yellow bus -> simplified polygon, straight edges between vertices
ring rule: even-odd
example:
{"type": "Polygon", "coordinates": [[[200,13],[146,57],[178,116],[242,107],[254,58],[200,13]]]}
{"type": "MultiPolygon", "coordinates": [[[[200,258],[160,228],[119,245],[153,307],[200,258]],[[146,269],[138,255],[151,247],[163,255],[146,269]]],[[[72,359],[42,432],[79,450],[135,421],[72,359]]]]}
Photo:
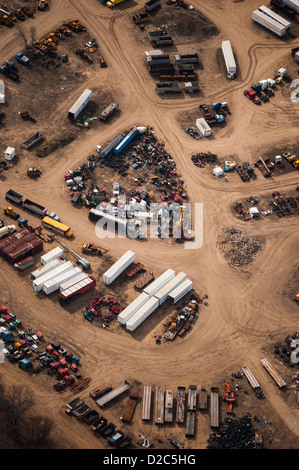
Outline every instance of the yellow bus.
{"type": "Polygon", "coordinates": [[[51,218],[47,216],[42,220],[42,221],[45,227],[46,227],[51,230],[55,231],[58,233],[63,235],[64,236],[69,238],[73,236],[73,232],[69,229],[71,228],[67,226],[59,222],[58,222],[51,218]]]}

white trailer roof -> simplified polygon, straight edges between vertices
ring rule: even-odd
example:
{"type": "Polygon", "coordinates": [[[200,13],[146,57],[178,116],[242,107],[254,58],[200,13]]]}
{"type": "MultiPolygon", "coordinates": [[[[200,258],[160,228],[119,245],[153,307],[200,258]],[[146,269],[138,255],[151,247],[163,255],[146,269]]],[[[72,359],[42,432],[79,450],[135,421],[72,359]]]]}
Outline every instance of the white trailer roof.
{"type": "Polygon", "coordinates": [[[48,252],[42,256],[41,257],[41,263],[44,264],[45,264],[54,259],[58,257],[63,255],[63,249],[60,247],[56,247],[48,252]]]}
{"type": "Polygon", "coordinates": [[[47,289],[51,288],[51,286],[54,286],[65,281],[66,281],[72,277],[77,276],[81,271],[80,267],[76,267],[64,272],[63,272],[56,276],[50,279],[43,284],[43,290],[46,292],[47,289]]]}
{"type": "Polygon", "coordinates": [[[160,276],[148,286],[143,291],[151,296],[152,296],[171,280],[175,277],[175,271],[171,269],[168,269],[160,276]]]}
{"type": "Polygon", "coordinates": [[[149,299],[149,295],[144,292],[143,292],[122,311],[118,316],[118,320],[121,324],[125,324],[128,319],[149,299]]]}
{"type": "Polygon", "coordinates": [[[68,262],[62,263],[57,267],[50,271],[44,275],[37,278],[38,279],[33,280],[33,286],[34,288],[40,286],[42,286],[45,282],[54,277],[60,273],[70,269],[73,267],[74,263],[69,261],[68,262]]]}
{"type": "Polygon", "coordinates": [[[126,324],[126,328],[130,331],[134,331],[152,312],[157,309],[159,305],[159,300],[154,297],[150,297],[141,308],[136,311],[127,321],[126,324]]]}
{"type": "Polygon", "coordinates": [[[117,277],[133,262],[135,258],[135,254],[133,251],[129,250],[117,260],[103,275],[103,281],[105,284],[109,284],[117,277]]]}
{"type": "Polygon", "coordinates": [[[91,99],[92,95],[92,91],[88,89],[85,89],[84,91],[72,106],[69,110],[69,113],[76,114],[77,111],[84,102],[89,98],[91,99]]]}
{"type": "Polygon", "coordinates": [[[80,268],[80,272],[73,278],[65,282],[60,285],[60,292],[61,292],[67,289],[72,286],[76,283],[81,281],[87,278],[88,276],[88,274],[87,273],[83,273],[81,269],[80,268]]]}
{"type": "Polygon", "coordinates": [[[170,292],[174,289],[187,278],[186,274],[182,272],[178,274],[158,291],[154,294],[155,297],[159,299],[160,302],[165,296],[167,297],[170,292]]]}
{"type": "Polygon", "coordinates": [[[31,273],[31,277],[32,279],[36,279],[41,276],[45,274],[53,269],[59,265],[64,263],[67,261],[65,260],[54,259],[42,267],[32,272],[31,273]]]}
{"type": "Polygon", "coordinates": [[[222,41],[222,49],[223,53],[225,56],[226,61],[229,67],[235,68],[236,66],[234,55],[232,49],[231,44],[229,40],[224,40],[226,41],[222,41]]]}
{"type": "Polygon", "coordinates": [[[187,279],[184,281],[168,295],[168,296],[176,302],[178,300],[190,290],[192,289],[193,285],[193,284],[192,280],[187,279]]]}
{"type": "Polygon", "coordinates": [[[262,12],[258,10],[255,10],[252,14],[252,18],[253,20],[277,34],[282,35],[286,33],[286,29],[283,25],[276,21],[272,18],[266,15],[262,12]]]}
{"type": "Polygon", "coordinates": [[[207,122],[204,118],[198,118],[197,120],[196,118],[196,123],[197,127],[201,127],[205,129],[206,131],[210,131],[211,129],[207,122]]]}
{"type": "Polygon", "coordinates": [[[76,283],[67,289],[62,292],[60,294],[66,298],[71,295],[75,293],[79,290],[95,281],[89,277],[87,277],[87,278],[81,281],[76,283]]]}
{"type": "Polygon", "coordinates": [[[286,19],[279,15],[275,13],[275,12],[264,5],[263,4],[260,8],[259,6],[259,11],[264,13],[266,15],[282,25],[287,28],[290,28],[291,24],[286,19]]]}

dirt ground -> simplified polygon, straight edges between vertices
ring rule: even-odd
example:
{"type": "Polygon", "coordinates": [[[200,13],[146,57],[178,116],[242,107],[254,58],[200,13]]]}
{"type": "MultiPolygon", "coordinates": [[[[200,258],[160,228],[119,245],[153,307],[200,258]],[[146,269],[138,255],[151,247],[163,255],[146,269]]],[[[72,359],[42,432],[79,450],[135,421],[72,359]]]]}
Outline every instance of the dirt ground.
{"type": "MultiPolygon", "coordinates": [[[[32,70],[18,67],[21,79],[19,86],[2,76],[6,87],[6,105],[0,105],[0,111],[6,114],[0,137],[2,153],[8,145],[17,147],[17,158],[11,168],[0,175],[2,208],[5,204],[5,192],[10,188],[56,212],[74,232],[74,239],[66,243],[77,251],[82,241],[94,241],[109,249],[109,257],[91,261],[91,273],[97,277],[97,289],[64,309],[58,305],[56,296],[34,295],[28,272],[20,275],[2,259],[0,301],[21,318],[26,326],[43,332],[47,342],[55,339],[80,357],[83,376],[92,378],[90,385],[78,395],[90,404],[89,390],[107,381],[114,387],[126,379],[138,385],[142,395],[143,384],[160,384],[173,389],[195,383],[218,387],[223,397],[225,380],[231,381],[231,374],[246,366],[250,367],[265,393],[265,400],[257,400],[244,376],[240,381],[242,388],[238,393],[236,411],[238,418],[249,412],[261,420],[253,426],[263,434],[266,448],[298,448],[298,407],[291,384],[292,371],[273,357],[273,345],[298,328],[298,306],[285,293],[290,283],[294,286],[294,273],[297,266],[298,226],[297,217],[267,219],[263,223],[245,224],[230,211],[233,203],[249,196],[248,189],[257,198],[277,190],[285,194],[299,183],[298,172],[293,171],[266,179],[260,175],[247,186],[237,175],[228,182],[215,180],[208,169],[196,168],[191,161],[191,154],[207,150],[220,156],[233,155],[240,161],[255,162],[258,156],[281,147],[298,145],[299,106],[290,101],[291,88],[287,85],[268,103],[258,107],[244,97],[243,90],[263,78],[272,77],[277,69],[285,66],[291,74],[295,74],[297,65],[290,56],[290,49],[297,45],[298,26],[292,26],[292,34],[282,41],[251,22],[251,12],[261,4],[256,0],[241,2],[217,0],[192,2],[196,13],[163,4],[152,20],[155,25],[168,24],[176,45],[171,54],[185,51],[198,52],[203,68],[198,71],[202,92],[179,99],[165,99],[156,95],[153,81],[146,69],[144,51],[151,48],[145,32],[141,32],[133,25],[131,16],[142,8],[143,2],[129,0],[111,11],[97,1],[52,0],[50,9],[24,21],[24,30],[34,25],[37,37],[42,37],[65,21],[77,19],[87,27],[87,34],[70,37],[59,45],[69,56],[69,62],[52,71],[34,64],[32,70]],[[191,201],[204,203],[203,247],[196,250],[187,250],[173,242],[150,239],[142,243],[128,238],[97,240],[93,226],[84,209],[76,210],[70,203],[65,189],[64,174],[70,169],[78,167],[96,148],[134,125],[153,127],[176,163],[191,201]],[[120,333],[97,327],[83,319],[82,311],[95,294],[107,296],[109,292],[101,281],[101,272],[128,249],[135,251],[137,259],[157,276],[168,268],[186,272],[193,281],[196,292],[209,295],[208,306],[201,309],[191,331],[172,343],[156,345],[153,336],[162,318],[152,318],[133,334],[120,333]],[[187,135],[179,122],[180,116],[193,112],[200,104],[226,100],[231,110],[227,125],[217,131],[215,138],[196,140],[187,135]],[[224,226],[233,226],[249,235],[266,239],[262,249],[256,254],[252,263],[244,267],[229,266],[217,246],[217,237],[224,226]],[[88,129],[72,125],[67,118],[68,109],[86,87],[93,90],[95,108],[90,109],[90,115],[96,116],[111,98],[119,103],[120,113],[106,124],[94,120],[88,129]],[[46,140],[69,129],[77,135],[76,141],[42,159],[37,158],[34,150],[27,152],[21,149],[21,143],[37,130],[44,133],[46,140]],[[237,78],[231,83],[219,68],[216,58],[222,39],[230,39],[240,68],[237,78]],[[102,69],[97,64],[90,66],[73,53],[85,41],[96,37],[100,50],[109,67],[102,69]],[[261,357],[268,357],[287,383],[285,392],[279,389],[260,363],[261,357]],[[208,33],[188,36],[184,24],[191,28],[200,11],[208,21],[208,33]],[[33,182],[24,174],[30,165],[43,169],[42,177],[33,182]],[[22,108],[38,120],[36,124],[23,122],[17,114],[22,108]],[[179,19],[181,23],[180,31],[171,28],[179,19]],[[189,14],[190,22],[182,23],[185,14],[189,14]]],[[[107,448],[105,441],[92,435],[87,426],[64,414],[65,404],[75,396],[68,390],[59,394],[53,388],[54,379],[43,372],[34,379],[7,361],[0,369],[5,384],[21,383],[31,388],[37,396],[37,408],[54,419],[57,448],[107,448]]],[[[209,413],[197,412],[197,429],[195,439],[185,439],[185,428],[178,425],[157,427],[152,423],[142,424],[140,399],[131,425],[125,425],[119,420],[128,396],[124,396],[101,413],[131,436],[135,447],[140,433],[152,441],[155,448],[171,448],[167,436],[180,440],[186,448],[205,449],[210,431],[209,413]]],[[[0,63],[13,58],[24,46],[14,29],[0,28],[0,63]]],[[[137,295],[130,280],[112,287],[111,291],[124,306],[137,295]]],[[[39,219],[22,212],[33,226],[40,223],[39,219]]],[[[226,404],[221,405],[221,420],[226,416],[226,404]]],[[[45,244],[45,252],[54,246],[45,244]]],[[[0,216],[7,224],[12,220],[0,216]]]]}

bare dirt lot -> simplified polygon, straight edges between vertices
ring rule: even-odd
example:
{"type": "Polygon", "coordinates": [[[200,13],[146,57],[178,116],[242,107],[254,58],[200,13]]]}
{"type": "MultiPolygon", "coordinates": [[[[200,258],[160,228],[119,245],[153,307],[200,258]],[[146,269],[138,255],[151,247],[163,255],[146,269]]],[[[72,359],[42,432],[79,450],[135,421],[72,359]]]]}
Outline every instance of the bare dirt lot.
{"type": "MultiPolygon", "coordinates": [[[[90,385],[79,395],[90,404],[89,390],[107,381],[115,387],[126,379],[138,385],[142,395],[143,384],[160,384],[173,389],[195,383],[218,387],[222,399],[225,379],[231,383],[232,373],[249,366],[267,397],[258,401],[244,377],[240,381],[235,413],[239,418],[249,413],[258,418],[253,424],[257,431],[263,433],[265,447],[274,449],[298,447],[298,407],[292,386],[293,369],[273,361],[287,384],[286,390],[281,391],[259,361],[263,357],[273,358],[273,346],[298,328],[298,305],[283,293],[291,283],[295,290],[293,275],[297,266],[298,236],[298,217],[267,219],[266,223],[244,225],[231,211],[232,204],[252,194],[258,198],[275,190],[285,194],[299,183],[297,170],[266,179],[260,175],[247,186],[236,174],[228,183],[214,179],[209,168],[196,168],[191,161],[191,154],[208,150],[222,158],[231,154],[239,161],[255,162],[258,156],[279,148],[298,145],[298,129],[299,107],[289,99],[292,89],[287,84],[269,102],[258,107],[244,97],[243,91],[263,78],[272,77],[279,68],[285,66],[293,75],[297,67],[290,58],[290,48],[295,47],[299,26],[292,24],[292,34],[283,41],[252,23],[251,12],[261,4],[256,0],[243,2],[194,0],[195,13],[163,3],[162,7],[153,17],[154,26],[167,25],[179,52],[198,52],[203,66],[199,73],[202,93],[177,100],[160,98],[155,92],[154,84],[146,69],[144,51],[151,47],[144,30],[139,36],[132,22],[132,15],[143,7],[143,2],[129,0],[111,10],[95,0],[83,3],[77,0],[52,0],[50,9],[24,21],[24,29],[34,25],[37,39],[43,37],[63,22],[78,19],[88,31],[59,43],[58,50],[69,56],[69,62],[51,70],[34,63],[32,69],[19,66],[20,82],[16,84],[5,77],[6,103],[0,109],[6,115],[1,128],[0,140],[2,156],[7,146],[16,146],[17,158],[10,169],[0,174],[1,208],[6,205],[5,192],[12,189],[56,212],[74,233],[74,239],[66,243],[76,251],[83,241],[93,241],[109,249],[109,254],[97,260],[91,259],[91,273],[97,280],[96,290],[63,309],[55,297],[33,293],[29,271],[20,276],[9,264],[1,260],[0,302],[20,317],[26,326],[43,332],[47,341],[55,339],[80,357],[83,376],[92,378],[90,385]],[[200,249],[188,250],[172,241],[149,239],[141,243],[131,239],[108,238],[99,241],[84,208],[78,210],[71,205],[65,187],[64,176],[69,169],[77,168],[99,145],[103,145],[119,133],[136,125],[152,127],[175,161],[191,201],[204,203],[203,245],[200,249]],[[94,295],[116,295],[121,305],[125,305],[137,295],[130,281],[107,290],[101,279],[104,269],[129,249],[136,253],[136,258],[157,276],[169,268],[186,272],[193,281],[196,293],[208,294],[208,306],[202,308],[191,331],[176,342],[156,345],[153,336],[162,317],[156,324],[154,316],[142,325],[142,334],[117,334],[111,329],[98,328],[83,318],[82,311],[94,295]],[[179,118],[195,111],[200,104],[226,100],[231,110],[227,125],[217,131],[215,138],[197,141],[186,134],[179,118]],[[217,238],[223,227],[229,226],[242,230],[249,236],[264,238],[264,244],[249,265],[238,267],[228,265],[217,245],[217,238]],[[93,90],[94,107],[85,110],[87,115],[96,117],[110,100],[119,102],[120,113],[107,124],[94,120],[88,129],[74,125],[67,119],[68,110],[85,88],[93,90]],[[22,142],[37,130],[43,132],[47,140],[67,130],[76,133],[76,140],[42,159],[20,147],[22,142]],[[222,39],[229,39],[237,56],[240,75],[231,83],[219,69],[216,58],[222,39]],[[94,57],[103,56],[109,66],[105,69],[85,62],[73,52],[94,37],[100,46],[94,57]],[[42,168],[42,176],[34,182],[25,175],[29,165],[42,168]],[[17,115],[20,110],[28,110],[38,123],[25,122],[17,115]]],[[[60,394],[53,389],[53,379],[44,372],[33,378],[6,360],[0,369],[5,384],[22,383],[37,393],[37,410],[54,418],[57,448],[108,448],[103,438],[97,439],[86,425],[64,415],[65,404],[75,396],[68,389],[60,394]]],[[[126,403],[127,394],[105,409],[102,414],[133,438],[133,445],[138,447],[139,434],[146,436],[156,448],[171,448],[167,436],[180,440],[186,448],[205,449],[211,431],[209,414],[198,413],[195,439],[185,439],[185,426],[142,424],[140,399],[131,425],[126,425],[119,420],[126,403]]],[[[12,59],[25,47],[15,28],[0,27],[0,64],[12,59]]],[[[41,220],[19,209],[34,227],[41,220]]],[[[221,404],[221,421],[227,416],[226,404],[221,404]]],[[[45,252],[54,246],[44,243],[45,252]]],[[[13,222],[2,214],[5,224],[13,222]]],[[[39,254],[34,258],[38,267],[39,254]]]]}

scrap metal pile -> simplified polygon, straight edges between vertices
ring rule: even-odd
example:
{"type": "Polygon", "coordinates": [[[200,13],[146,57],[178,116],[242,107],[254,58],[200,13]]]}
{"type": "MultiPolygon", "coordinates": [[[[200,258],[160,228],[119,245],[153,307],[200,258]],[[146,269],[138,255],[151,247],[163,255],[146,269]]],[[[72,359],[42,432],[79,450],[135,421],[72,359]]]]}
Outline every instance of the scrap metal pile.
{"type": "Polygon", "coordinates": [[[255,254],[262,249],[264,243],[262,239],[258,237],[249,236],[234,228],[230,227],[225,227],[221,232],[218,237],[217,241],[219,246],[220,251],[224,254],[224,257],[229,265],[232,265],[238,267],[247,265],[251,263],[255,254]]]}
{"type": "Polygon", "coordinates": [[[299,201],[299,197],[293,198],[295,197],[286,197],[282,196],[279,192],[275,191],[272,195],[274,199],[274,201],[270,201],[269,204],[272,209],[273,213],[274,211],[278,217],[283,217],[287,215],[295,214],[299,214],[299,209],[297,201],[299,201]]]}
{"type": "Polygon", "coordinates": [[[262,437],[253,430],[252,423],[253,419],[246,415],[238,419],[225,418],[225,423],[218,431],[211,434],[208,440],[208,449],[256,449],[262,447],[262,437]]]}
{"type": "Polygon", "coordinates": [[[209,163],[217,163],[218,161],[218,156],[215,154],[210,153],[212,152],[200,152],[200,153],[192,155],[191,159],[195,166],[202,168],[203,168],[209,163]]]}

